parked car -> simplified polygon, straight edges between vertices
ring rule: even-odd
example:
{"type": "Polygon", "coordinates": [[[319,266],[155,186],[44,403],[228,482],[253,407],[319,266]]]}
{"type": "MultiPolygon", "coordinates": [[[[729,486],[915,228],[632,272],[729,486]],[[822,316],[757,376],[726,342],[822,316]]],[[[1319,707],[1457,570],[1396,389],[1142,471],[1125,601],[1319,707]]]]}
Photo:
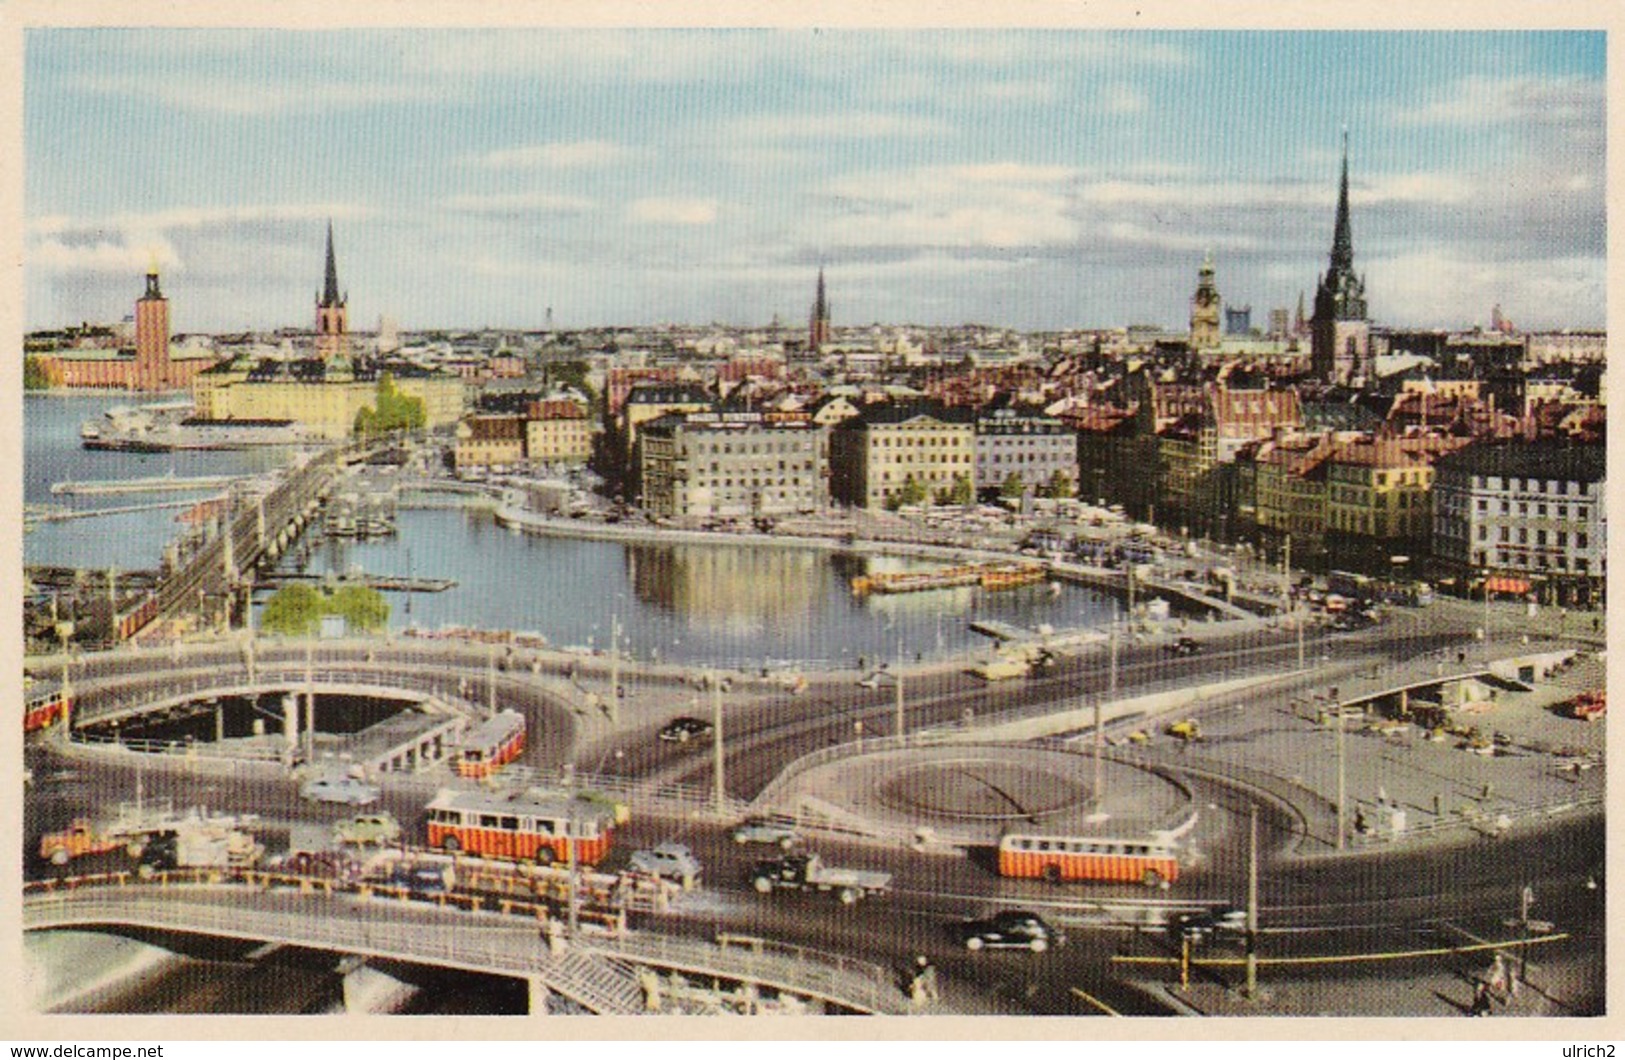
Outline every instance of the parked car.
{"type": "Polygon", "coordinates": [[[301,850],[279,860],[275,866],[277,870],[292,875],[349,883],[355,882],[361,878],[362,864],[353,855],[342,851],[309,851],[301,850]]]}
{"type": "Polygon", "coordinates": [[[1245,910],[1219,906],[1208,909],[1178,913],[1169,923],[1171,934],[1177,939],[1187,939],[1193,943],[1199,943],[1228,934],[1235,935],[1246,932],[1247,918],[1245,910]]]}
{"type": "Polygon", "coordinates": [[[1175,655],[1186,656],[1197,654],[1201,649],[1200,644],[1191,637],[1185,636],[1167,646],[1167,651],[1175,655]]]}
{"type": "Polygon", "coordinates": [[[662,843],[653,848],[636,850],[630,857],[630,870],[677,881],[685,887],[692,887],[698,879],[702,866],[689,848],[679,843],[662,843]]]}
{"type": "Polygon", "coordinates": [[[398,842],[402,834],[402,828],[394,815],[385,810],[353,816],[335,824],[333,830],[334,841],[343,844],[366,845],[373,844],[384,845],[398,842]]]}
{"type": "Polygon", "coordinates": [[[673,720],[659,730],[658,738],[666,742],[685,743],[710,734],[713,728],[710,722],[690,716],[682,716],[673,720]]]}
{"type": "Polygon", "coordinates": [[[760,819],[746,822],[735,828],[732,834],[733,842],[742,845],[754,843],[773,844],[788,852],[800,838],[790,823],[766,819],[760,819]]]}
{"type": "Polygon", "coordinates": [[[306,780],[301,786],[299,793],[302,798],[310,801],[365,806],[378,802],[381,796],[381,790],[378,786],[352,776],[317,776],[306,780]]]}
{"type": "Polygon", "coordinates": [[[1064,943],[1064,936],[1049,925],[1035,913],[1022,910],[1006,910],[982,919],[963,921],[954,927],[958,942],[971,951],[995,948],[1027,949],[1035,953],[1040,953],[1064,943]]]}

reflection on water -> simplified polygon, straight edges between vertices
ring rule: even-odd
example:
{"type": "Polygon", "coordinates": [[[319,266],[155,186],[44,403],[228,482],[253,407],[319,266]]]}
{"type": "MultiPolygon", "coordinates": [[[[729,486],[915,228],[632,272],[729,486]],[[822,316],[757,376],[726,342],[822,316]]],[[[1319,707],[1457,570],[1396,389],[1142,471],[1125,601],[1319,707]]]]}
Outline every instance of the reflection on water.
{"type": "Polygon", "coordinates": [[[713,546],[628,544],[624,549],[628,577],[637,599],[687,620],[690,626],[738,637],[754,636],[768,630],[809,624],[822,604],[818,590],[824,580],[825,556],[803,549],[721,548],[713,546]]]}
{"type": "Polygon", "coordinates": [[[868,660],[941,656],[989,643],[966,627],[971,618],[994,618],[1032,629],[1043,622],[1059,628],[1099,625],[1110,619],[1111,600],[1070,585],[1057,593],[1043,585],[994,594],[968,588],[906,595],[854,597],[849,580],[869,568],[865,557],[797,547],[693,544],[669,545],[555,538],[510,533],[483,511],[402,510],[399,538],[370,541],[329,540],[314,552],[309,569],[320,573],[358,568],[371,573],[454,579],[458,586],[441,594],[391,594],[393,627],[460,625],[540,632],[557,646],[608,647],[612,620],[619,622],[622,646],[638,658],[757,667],[793,661],[813,665],[855,665],[860,656],[868,660]]]}
{"type": "MultiPolygon", "coordinates": [[[[312,551],[308,570],[338,573],[357,568],[373,574],[455,579],[457,586],[444,594],[389,594],[394,629],[458,625],[540,632],[556,645],[607,648],[612,619],[621,625],[621,645],[638,658],[755,667],[790,661],[812,665],[856,665],[857,661],[946,655],[989,644],[966,627],[975,618],[997,619],[1027,628],[1098,626],[1109,620],[1113,602],[1087,590],[1067,586],[1055,595],[1045,585],[994,594],[967,588],[894,596],[854,597],[850,579],[874,569],[933,567],[934,562],[776,546],[627,544],[522,535],[502,528],[485,511],[401,510],[398,537],[372,541],[329,540],[312,551]]],[[[65,479],[255,473],[288,459],[285,452],[141,454],[87,452],[79,446],[78,424],[99,415],[123,395],[26,398],[25,498],[30,504],[70,503],[49,493],[49,484],[65,479]]],[[[125,570],[157,567],[165,544],[182,532],[174,509],[44,525],[25,536],[26,562],[125,570]]],[[[128,500],[77,497],[72,503],[103,506],[128,500]]],[[[174,493],[136,497],[179,499],[174,493]]]]}

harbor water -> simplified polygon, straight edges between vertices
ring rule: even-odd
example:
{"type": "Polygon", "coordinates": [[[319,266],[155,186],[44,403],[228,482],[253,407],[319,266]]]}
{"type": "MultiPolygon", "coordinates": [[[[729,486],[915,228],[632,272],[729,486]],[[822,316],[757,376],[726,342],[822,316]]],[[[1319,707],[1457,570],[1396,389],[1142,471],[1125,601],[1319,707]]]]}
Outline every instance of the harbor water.
{"type": "MultiPolygon", "coordinates": [[[[1035,585],[995,592],[968,587],[895,595],[853,596],[850,580],[873,570],[933,566],[919,561],[861,556],[799,546],[620,542],[533,536],[500,527],[489,511],[400,509],[396,536],[369,540],[314,538],[304,569],[315,574],[350,572],[454,580],[456,586],[442,593],[388,593],[394,631],[462,626],[541,633],[553,646],[604,649],[610,645],[612,624],[619,626],[619,646],[639,659],[749,667],[844,666],[949,655],[990,643],[967,627],[972,620],[996,620],[1027,629],[1095,627],[1111,621],[1113,599],[1075,586],[1035,585]]],[[[287,450],[145,454],[85,450],[79,446],[78,424],[98,417],[123,395],[79,397],[29,396],[25,406],[25,499],[28,504],[102,508],[131,503],[131,496],[52,496],[51,483],[74,480],[260,473],[290,459],[287,450]]],[[[23,538],[26,563],[126,570],[157,568],[165,544],[185,530],[172,509],[36,525],[23,538]]],[[[301,548],[284,559],[284,569],[295,568],[301,548]]],[[[188,494],[135,495],[136,499],[179,498],[188,494]]]]}

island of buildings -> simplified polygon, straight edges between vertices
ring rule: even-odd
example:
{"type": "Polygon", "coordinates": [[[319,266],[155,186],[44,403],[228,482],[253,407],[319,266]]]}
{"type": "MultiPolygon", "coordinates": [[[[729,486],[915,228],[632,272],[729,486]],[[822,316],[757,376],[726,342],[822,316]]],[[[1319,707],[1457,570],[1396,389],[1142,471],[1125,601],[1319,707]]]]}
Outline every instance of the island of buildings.
{"type": "Polygon", "coordinates": [[[1489,327],[1455,331],[1388,328],[1371,321],[1363,277],[1355,273],[1346,136],[1330,257],[1314,290],[1312,315],[1273,307],[1263,330],[1252,326],[1251,307],[1226,305],[1211,255],[1200,263],[1186,332],[1142,326],[1032,333],[982,327],[834,327],[821,268],[806,328],[650,326],[566,330],[403,333],[385,321],[372,333],[351,333],[328,226],[324,280],[311,331],[189,337],[176,347],[154,266],[130,326],[72,328],[27,336],[28,378],[34,385],[147,392],[189,390],[197,422],[296,423],[319,439],[349,438],[385,380],[421,404],[425,429],[444,438],[448,470],[465,475],[590,463],[623,501],[674,525],[765,519],[844,508],[896,509],[1073,496],[1176,531],[1278,549],[1289,539],[1297,564],[1386,571],[1396,562],[1469,592],[1488,584],[1558,602],[1597,603],[1606,583],[1604,332],[1521,332],[1495,308],[1489,327]]]}

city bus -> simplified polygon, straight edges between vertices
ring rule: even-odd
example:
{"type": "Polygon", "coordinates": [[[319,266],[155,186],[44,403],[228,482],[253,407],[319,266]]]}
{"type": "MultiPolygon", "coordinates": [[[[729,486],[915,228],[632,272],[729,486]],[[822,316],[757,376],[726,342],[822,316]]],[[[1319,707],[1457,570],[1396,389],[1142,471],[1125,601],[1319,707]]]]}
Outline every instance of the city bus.
{"type": "Polygon", "coordinates": [[[1109,838],[1013,833],[1002,836],[998,848],[998,870],[1000,875],[1019,878],[1041,878],[1053,883],[1081,880],[1094,880],[1110,882],[1138,882],[1150,887],[1166,887],[1177,880],[1179,871],[1175,846],[1171,843],[1146,839],[1109,838]]]}
{"type": "Polygon", "coordinates": [[[1432,589],[1426,582],[1401,579],[1385,578],[1334,570],[1327,575],[1328,591],[1354,599],[1399,606],[1423,607],[1431,604],[1433,597],[1432,589]]]}
{"type": "Polygon", "coordinates": [[[455,763],[456,772],[462,777],[477,779],[488,777],[523,753],[526,742],[526,722],[524,716],[516,711],[504,710],[481,722],[466,734],[462,741],[459,755],[455,763]]]}
{"type": "Polygon", "coordinates": [[[443,789],[426,805],[428,846],[452,853],[464,852],[486,857],[535,861],[541,864],[569,861],[573,842],[576,863],[593,866],[608,853],[615,822],[615,808],[603,800],[576,793],[535,789],[500,791],[477,789],[443,789]]]}
{"type": "Polygon", "coordinates": [[[70,703],[60,690],[54,690],[29,700],[25,706],[24,727],[25,733],[47,728],[59,720],[66,717],[70,703]]]}

